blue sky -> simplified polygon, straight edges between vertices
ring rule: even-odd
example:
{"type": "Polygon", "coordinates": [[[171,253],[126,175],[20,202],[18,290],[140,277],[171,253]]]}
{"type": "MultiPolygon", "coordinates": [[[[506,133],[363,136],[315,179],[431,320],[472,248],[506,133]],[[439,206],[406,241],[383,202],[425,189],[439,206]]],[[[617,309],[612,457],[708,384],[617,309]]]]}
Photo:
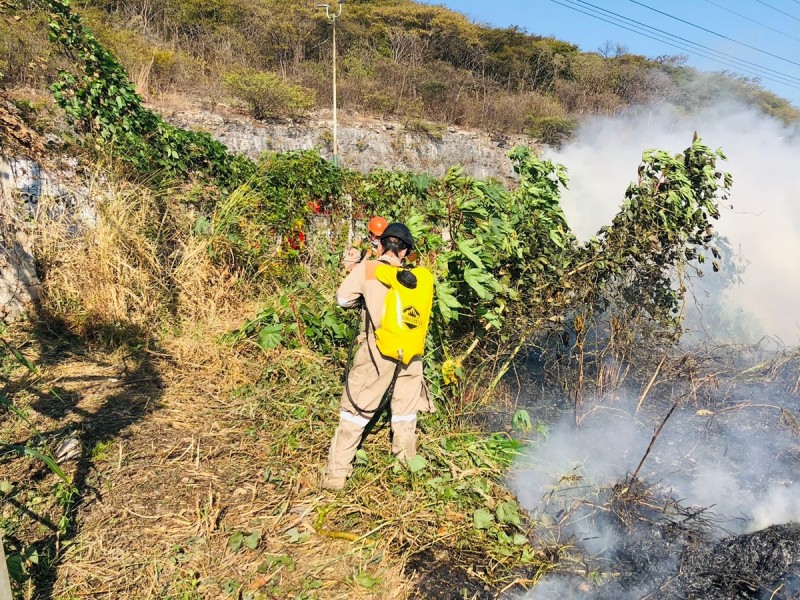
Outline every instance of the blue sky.
{"type": "MultiPolygon", "coordinates": [[[[443,5],[467,15],[473,21],[500,27],[515,25],[533,34],[551,36],[574,43],[586,51],[596,51],[608,41],[625,46],[630,52],[651,57],[678,54],[688,55],[688,65],[706,71],[726,70],[749,76],[758,76],[762,86],[800,106],[800,0],[609,0],[422,0],[427,3],[443,5]],[[576,9],[597,14],[602,9],[662,31],[661,36],[684,48],[675,48],[663,40],[655,40],[580,12],[576,9]],[[724,64],[709,59],[713,50],[729,55],[724,64]],[[698,49],[686,41],[708,48],[698,49]]],[[[637,29],[636,25],[608,13],[600,13],[608,21],[621,22],[632,29],[637,29]]],[[[648,35],[660,37],[651,31],[648,35]]]]}

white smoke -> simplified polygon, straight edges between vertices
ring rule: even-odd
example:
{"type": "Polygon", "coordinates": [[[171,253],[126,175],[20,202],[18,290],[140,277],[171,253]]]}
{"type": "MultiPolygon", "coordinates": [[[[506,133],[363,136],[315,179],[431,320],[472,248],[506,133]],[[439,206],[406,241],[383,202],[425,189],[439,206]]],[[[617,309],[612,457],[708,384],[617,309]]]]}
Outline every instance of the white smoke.
{"type": "Polygon", "coordinates": [[[753,519],[750,530],[756,531],[777,523],[800,522],[800,483],[796,483],[788,487],[772,488],[768,490],[756,505],[752,508],[753,519]]]}
{"type": "MultiPolygon", "coordinates": [[[[731,397],[728,409],[710,414],[690,405],[681,405],[661,432],[637,477],[660,497],[674,497],[686,508],[707,509],[708,518],[717,524],[716,536],[760,530],[769,525],[800,521],[800,475],[797,470],[797,439],[788,427],[780,423],[780,407],[768,402],[749,403],[753,398],[748,394],[740,398],[731,397]]],[[[572,414],[554,426],[546,440],[531,448],[513,471],[510,483],[520,502],[542,525],[538,534],[543,541],[558,534],[560,542],[570,539],[597,560],[612,560],[622,541],[619,532],[606,517],[601,491],[621,482],[640,464],[660,417],[652,414],[648,424],[644,415],[635,413],[636,397],[597,407],[576,430],[572,414]]],[[[573,597],[576,581],[557,576],[548,578],[526,596],[526,600],[573,597]]],[[[669,556],[653,567],[656,578],[674,570],[678,556],[669,556]]],[[[620,593],[619,598],[641,598],[648,586],[620,593]]]]}
{"type": "MultiPolygon", "coordinates": [[[[567,166],[570,174],[570,188],[563,196],[563,207],[575,234],[583,240],[595,235],[601,226],[610,222],[622,202],[627,185],[635,179],[642,151],[657,147],[677,154],[690,145],[695,130],[711,148],[721,148],[729,160],[719,166],[733,174],[733,190],[716,228],[749,263],[743,276],[744,284],[727,291],[725,311],[732,320],[752,315],[759,328],[756,334],[779,337],[787,346],[800,343],[800,188],[798,168],[800,164],[800,135],[776,120],[741,105],[725,104],[691,115],[680,114],[677,110],[664,106],[631,116],[593,119],[582,126],[575,141],[559,150],[550,152],[550,157],[567,166]]],[[[705,280],[715,276],[709,268],[705,280]]]]}

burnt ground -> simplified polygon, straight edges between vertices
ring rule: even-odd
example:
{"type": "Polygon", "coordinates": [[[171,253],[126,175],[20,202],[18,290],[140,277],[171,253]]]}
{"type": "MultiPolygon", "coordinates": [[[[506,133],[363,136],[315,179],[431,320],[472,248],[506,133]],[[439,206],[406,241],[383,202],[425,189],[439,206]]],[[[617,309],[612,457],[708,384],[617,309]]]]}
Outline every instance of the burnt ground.
{"type": "Polygon", "coordinates": [[[417,600],[449,600],[455,598],[467,598],[471,600],[490,600],[496,597],[495,592],[474,575],[469,573],[467,565],[471,563],[477,566],[483,562],[479,557],[473,556],[464,561],[464,557],[457,561],[453,561],[452,550],[442,547],[425,550],[412,556],[407,563],[406,568],[411,572],[419,573],[420,579],[419,583],[415,588],[410,598],[417,600]]]}
{"type": "Polygon", "coordinates": [[[747,378],[742,371],[724,373],[717,367],[719,374],[703,386],[688,385],[679,378],[657,383],[638,413],[635,407],[641,388],[621,389],[597,398],[586,398],[580,428],[575,427],[574,405],[557,392],[521,386],[520,401],[534,419],[549,424],[549,438],[526,458],[529,463],[516,470],[514,486],[527,501],[522,503],[542,522],[541,533],[571,548],[570,556],[524,598],[715,599],[742,598],[788,599],[800,598],[800,404],[795,378],[747,378]],[[659,425],[677,399],[676,410],[664,425],[635,480],[631,479],[659,425]],[[562,474],[560,486],[537,489],[534,484],[547,470],[562,474]]]}
{"type": "Polygon", "coordinates": [[[706,598],[710,600],[722,600],[730,598],[762,598],[779,599],[800,598],[800,524],[774,525],[756,532],[734,536],[700,548],[687,548],[681,556],[677,575],[664,583],[652,598],[706,598]]]}

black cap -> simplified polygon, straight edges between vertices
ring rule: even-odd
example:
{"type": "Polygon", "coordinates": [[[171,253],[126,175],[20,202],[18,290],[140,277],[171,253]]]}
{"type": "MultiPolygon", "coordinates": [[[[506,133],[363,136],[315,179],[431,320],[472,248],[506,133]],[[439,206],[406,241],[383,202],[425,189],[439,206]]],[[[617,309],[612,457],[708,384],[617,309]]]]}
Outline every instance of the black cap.
{"type": "Polygon", "coordinates": [[[410,231],[406,225],[401,223],[390,223],[382,234],[380,239],[382,240],[388,237],[394,237],[401,240],[408,246],[409,250],[413,249],[414,245],[414,241],[410,231]]]}

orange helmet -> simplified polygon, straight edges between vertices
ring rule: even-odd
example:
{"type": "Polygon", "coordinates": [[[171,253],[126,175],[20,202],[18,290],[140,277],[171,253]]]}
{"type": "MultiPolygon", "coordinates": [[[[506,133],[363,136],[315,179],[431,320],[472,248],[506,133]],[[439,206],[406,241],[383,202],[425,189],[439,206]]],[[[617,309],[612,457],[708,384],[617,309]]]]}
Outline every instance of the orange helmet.
{"type": "Polygon", "coordinates": [[[388,225],[387,220],[381,217],[377,216],[370,219],[368,226],[369,231],[376,236],[380,237],[388,225]]]}

